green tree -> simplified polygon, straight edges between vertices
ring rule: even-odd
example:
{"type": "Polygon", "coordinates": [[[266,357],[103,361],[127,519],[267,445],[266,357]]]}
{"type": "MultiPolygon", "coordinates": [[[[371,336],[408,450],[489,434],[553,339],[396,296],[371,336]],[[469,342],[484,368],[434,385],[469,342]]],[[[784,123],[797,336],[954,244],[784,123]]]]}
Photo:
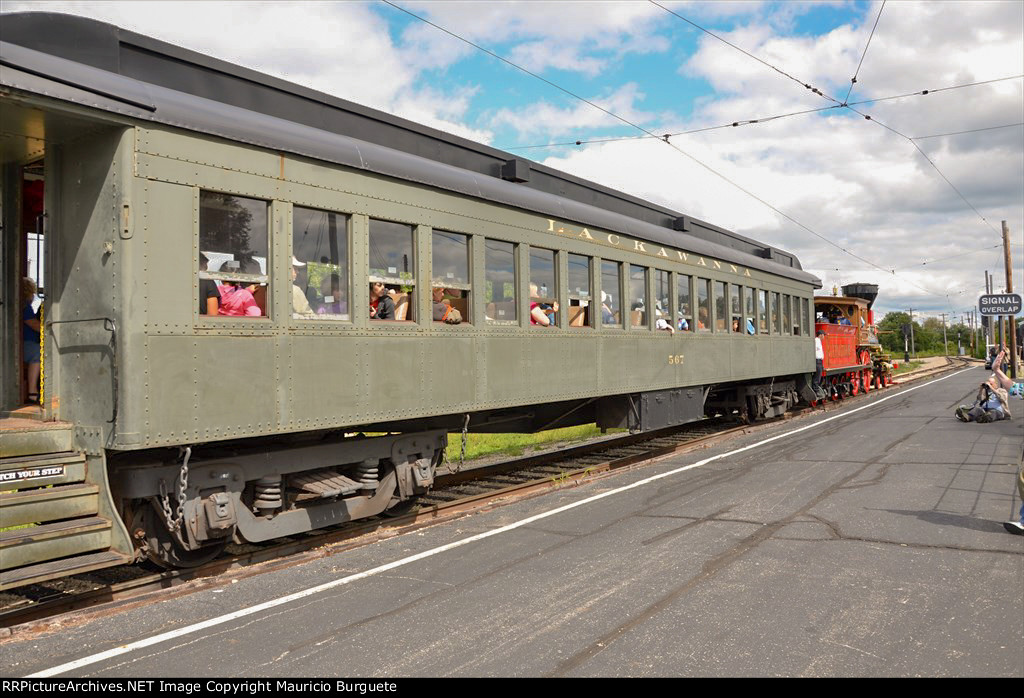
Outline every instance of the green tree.
{"type": "Polygon", "coordinates": [[[887,313],[883,319],[877,324],[880,342],[885,349],[891,352],[902,352],[904,348],[904,338],[902,328],[904,325],[910,323],[910,317],[908,313],[896,311],[887,313]]]}

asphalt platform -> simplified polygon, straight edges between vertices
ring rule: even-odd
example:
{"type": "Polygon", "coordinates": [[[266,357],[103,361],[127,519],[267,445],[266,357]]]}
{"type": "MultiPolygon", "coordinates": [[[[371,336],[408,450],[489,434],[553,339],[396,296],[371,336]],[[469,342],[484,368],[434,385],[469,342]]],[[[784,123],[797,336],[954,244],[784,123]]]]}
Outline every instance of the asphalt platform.
{"type": "Polygon", "coordinates": [[[991,424],[962,424],[953,418],[953,408],[972,397],[986,372],[975,368],[872,394],[832,412],[818,412],[759,429],[726,443],[379,542],[273,572],[199,586],[197,592],[111,612],[92,611],[40,634],[17,630],[0,645],[7,677],[32,675],[158,677],[643,676],[1024,676],[1024,537],[1007,534],[1001,524],[1020,508],[1014,480],[1024,452],[1024,401],[1014,399],[1015,420],[991,424]]]}

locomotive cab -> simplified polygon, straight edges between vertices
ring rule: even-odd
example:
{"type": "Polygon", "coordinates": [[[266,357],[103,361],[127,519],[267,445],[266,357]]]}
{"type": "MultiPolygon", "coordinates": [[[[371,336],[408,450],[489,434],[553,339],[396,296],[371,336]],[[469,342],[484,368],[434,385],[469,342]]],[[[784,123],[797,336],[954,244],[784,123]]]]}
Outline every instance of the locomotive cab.
{"type": "Polygon", "coordinates": [[[815,331],[824,333],[822,344],[825,356],[822,383],[828,397],[834,400],[883,387],[892,382],[892,365],[889,355],[881,350],[871,306],[877,293],[877,286],[864,284],[844,286],[845,296],[820,296],[815,298],[815,331]]]}

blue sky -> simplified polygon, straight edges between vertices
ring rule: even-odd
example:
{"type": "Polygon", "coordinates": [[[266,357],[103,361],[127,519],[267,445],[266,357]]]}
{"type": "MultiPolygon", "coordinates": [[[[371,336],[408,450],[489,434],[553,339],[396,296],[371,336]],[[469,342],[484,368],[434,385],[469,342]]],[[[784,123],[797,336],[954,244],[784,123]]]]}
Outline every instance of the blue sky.
{"type": "MultiPolygon", "coordinates": [[[[974,304],[986,270],[1001,270],[999,222],[1007,219],[1015,243],[1017,287],[1024,289],[1024,128],[1020,126],[916,141],[905,138],[1024,122],[1024,79],[1013,80],[858,106],[874,123],[845,108],[672,138],[675,149],[651,138],[514,152],[797,253],[804,266],[830,286],[853,282],[879,283],[881,310],[916,307],[928,314],[960,313],[974,304]]],[[[381,2],[6,2],[2,11],[37,9],[83,14],[500,148],[636,135],[640,132],[381,2]]],[[[400,2],[396,3],[653,132],[671,133],[834,104],[648,2],[400,2]]],[[[1024,1],[919,2],[668,2],[660,3],[841,101],[863,55],[853,101],[1024,74],[1024,1]],[[879,22],[866,55],[863,50],[881,8],[879,22]]]]}

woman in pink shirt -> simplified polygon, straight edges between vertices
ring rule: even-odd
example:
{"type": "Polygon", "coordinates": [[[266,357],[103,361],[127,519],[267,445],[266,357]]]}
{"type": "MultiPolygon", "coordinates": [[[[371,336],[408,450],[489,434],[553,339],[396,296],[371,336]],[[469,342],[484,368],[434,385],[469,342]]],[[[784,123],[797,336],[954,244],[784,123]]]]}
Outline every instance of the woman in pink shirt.
{"type": "Polygon", "coordinates": [[[217,287],[220,294],[220,301],[218,314],[222,316],[261,316],[262,312],[253,295],[247,288],[240,286],[234,281],[226,281],[217,287]]]}

